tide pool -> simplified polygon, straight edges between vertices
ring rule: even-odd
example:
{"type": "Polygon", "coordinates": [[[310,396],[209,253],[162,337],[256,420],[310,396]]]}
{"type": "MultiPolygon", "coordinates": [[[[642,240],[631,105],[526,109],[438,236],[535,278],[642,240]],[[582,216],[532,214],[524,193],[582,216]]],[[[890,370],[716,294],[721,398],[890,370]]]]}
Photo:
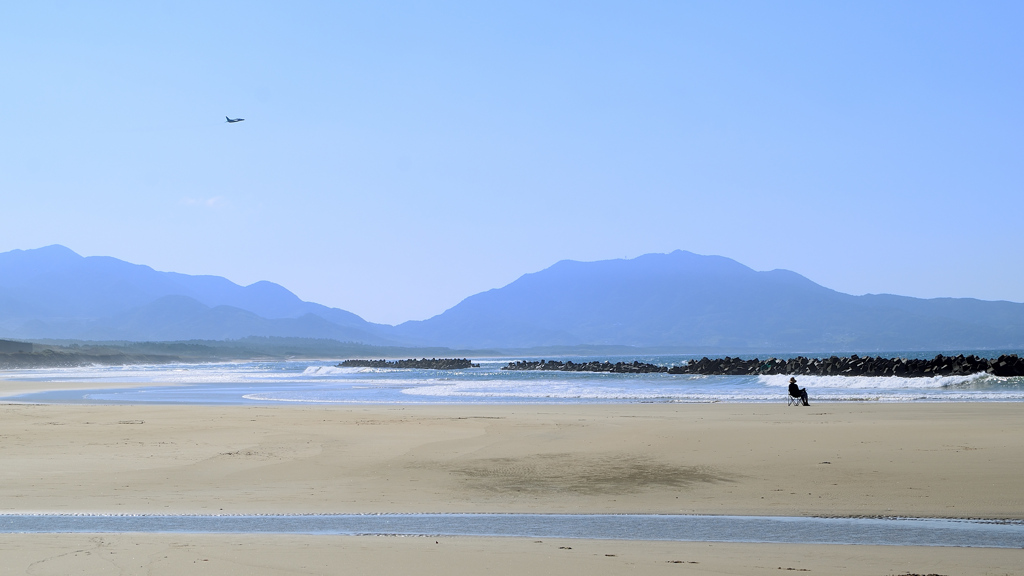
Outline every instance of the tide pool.
{"type": "Polygon", "coordinates": [[[298,534],[441,536],[480,536],[731,542],[799,543],[865,545],[942,546],[1024,548],[1024,523],[1016,521],[985,521],[913,518],[832,518],[745,516],[565,514],[364,514],[203,516],[199,515],[134,515],[0,514],[0,533],[275,533],[298,534]]]}

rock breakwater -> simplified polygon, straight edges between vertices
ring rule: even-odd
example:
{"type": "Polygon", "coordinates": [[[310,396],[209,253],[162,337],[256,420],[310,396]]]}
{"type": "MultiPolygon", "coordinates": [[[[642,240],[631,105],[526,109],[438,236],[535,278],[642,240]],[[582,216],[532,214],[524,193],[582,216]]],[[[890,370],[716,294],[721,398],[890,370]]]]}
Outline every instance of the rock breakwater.
{"type": "Polygon", "coordinates": [[[697,374],[704,375],[763,375],[876,376],[922,377],[984,373],[1000,376],[1024,376],[1024,361],[1014,353],[990,359],[973,355],[952,357],[939,355],[932,359],[889,358],[852,355],[848,357],[810,358],[800,356],[788,359],[769,358],[765,360],[733,358],[729,357],[712,359],[706,357],[676,366],[665,366],[635,361],[631,363],[622,362],[594,361],[583,363],[551,360],[509,362],[502,370],[538,370],[584,372],[697,374]]]}
{"type": "Polygon", "coordinates": [[[420,359],[412,359],[388,361],[383,359],[377,360],[351,359],[341,362],[335,367],[355,367],[388,368],[431,369],[443,370],[460,369],[479,367],[479,364],[474,364],[467,359],[449,359],[445,358],[439,359],[433,358],[429,359],[424,358],[420,359]]]}

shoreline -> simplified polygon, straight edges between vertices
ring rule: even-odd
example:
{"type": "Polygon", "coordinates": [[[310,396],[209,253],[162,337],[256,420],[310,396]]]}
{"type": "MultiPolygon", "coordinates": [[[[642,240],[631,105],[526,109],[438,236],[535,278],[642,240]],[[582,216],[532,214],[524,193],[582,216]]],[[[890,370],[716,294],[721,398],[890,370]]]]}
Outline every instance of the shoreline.
{"type": "MultiPolygon", "coordinates": [[[[810,520],[850,520],[972,522],[991,524],[1024,525],[1024,518],[988,517],[965,517],[870,515],[829,515],[799,516],[775,515],[628,512],[599,513],[595,512],[566,513],[562,512],[530,512],[526,513],[509,511],[499,512],[440,512],[436,511],[400,512],[311,512],[289,513],[268,512],[258,513],[239,512],[222,514],[214,513],[109,512],[23,511],[1,510],[0,518],[20,516],[35,517],[85,517],[108,518],[130,517],[211,518],[288,518],[354,516],[378,517],[457,516],[517,516],[521,515],[563,517],[617,517],[621,516],[654,517],[750,518],[810,520]]],[[[374,535],[388,536],[392,533],[382,532],[374,535]]],[[[418,536],[418,534],[397,534],[401,536],[418,536]]]]}
{"type": "MultiPolygon", "coordinates": [[[[228,406],[333,407],[382,407],[399,406],[422,407],[465,406],[495,407],[536,406],[607,406],[668,405],[683,406],[730,405],[768,406],[786,402],[784,391],[780,391],[777,397],[762,400],[717,398],[704,400],[663,400],[640,398],[624,400],[620,399],[597,399],[582,401],[569,398],[546,401],[527,400],[521,401],[458,401],[444,400],[415,402],[404,400],[399,402],[366,400],[263,400],[227,401],[165,400],[145,402],[125,401],[96,401],[81,399],[21,399],[16,396],[67,392],[71,393],[87,390],[97,392],[143,390],[151,388],[183,388],[209,386],[210,382],[183,383],[179,382],[80,382],[0,380],[0,404],[31,404],[65,406],[228,406]]],[[[867,398],[841,399],[811,396],[813,406],[893,405],[978,404],[987,405],[1024,404],[1024,400],[1015,398],[1010,399],[992,398],[968,399],[961,397],[950,399],[935,398],[895,399],[867,398]]]]}
{"type": "MultiPolygon", "coordinates": [[[[416,404],[421,402],[436,405],[468,403],[508,404],[637,403],[655,402],[674,403],[785,403],[788,376],[774,375],[711,376],[692,374],[598,374],[555,372],[520,372],[500,370],[502,361],[488,361],[479,369],[461,371],[345,369],[299,362],[284,362],[239,366],[201,365],[175,368],[59,370],[0,373],[0,398],[16,402],[129,404],[133,402],[179,404],[228,404],[244,405],[285,403],[300,404],[416,404]],[[27,397],[11,397],[27,393],[27,397]]],[[[812,404],[829,402],[1024,402],[1024,377],[1008,378],[977,374],[969,376],[935,376],[927,378],[848,376],[798,376],[800,386],[807,388],[812,404]]]]}
{"type": "Polygon", "coordinates": [[[17,404],[36,404],[36,402],[16,400],[11,397],[30,394],[69,391],[88,390],[119,390],[137,388],[189,386],[188,384],[168,383],[157,382],[153,383],[103,382],[104,383],[89,382],[32,381],[18,380],[0,380],[0,403],[17,404]]]}
{"type": "Polygon", "coordinates": [[[954,547],[1023,549],[1024,545],[1024,521],[1010,521],[911,518],[867,519],[804,517],[676,515],[502,513],[498,514],[321,514],[275,515],[57,514],[0,514],[0,533],[52,534],[57,533],[154,534],[168,533],[193,535],[216,534],[249,534],[416,537],[561,538],[575,540],[824,544],[829,545],[954,547]]]}

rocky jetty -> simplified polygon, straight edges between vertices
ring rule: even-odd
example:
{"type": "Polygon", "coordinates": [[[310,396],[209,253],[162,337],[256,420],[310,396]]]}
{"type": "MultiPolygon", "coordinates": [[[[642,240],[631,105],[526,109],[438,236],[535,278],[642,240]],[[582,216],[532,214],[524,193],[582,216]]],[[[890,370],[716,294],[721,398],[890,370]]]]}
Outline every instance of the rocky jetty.
{"type": "Polygon", "coordinates": [[[413,359],[389,361],[383,359],[377,360],[351,359],[338,363],[337,367],[359,367],[382,368],[400,368],[433,369],[441,370],[460,369],[479,367],[479,364],[474,364],[467,359],[449,359],[445,358],[439,359],[434,358],[428,359],[425,358],[421,359],[413,359]]]}
{"type": "Polygon", "coordinates": [[[726,358],[691,360],[681,366],[663,366],[635,361],[631,363],[619,362],[615,363],[595,361],[585,363],[540,360],[510,362],[502,370],[540,370],[586,372],[693,374],[710,375],[810,375],[927,377],[941,375],[962,375],[986,373],[998,376],[1024,376],[1024,361],[1015,354],[1002,355],[995,359],[982,358],[974,355],[950,357],[941,354],[932,359],[888,358],[852,355],[848,357],[808,358],[801,356],[788,359],[771,358],[764,360],[756,359],[726,358]]]}
{"type": "Polygon", "coordinates": [[[562,362],[555,360],[550,361],[541,360],[539,361],[521,361],[511,362],[500,369],[505,370],[537,370],[583,372],[639,373],[662,373],[671,371],[669,367],[634,361],[630,363],[618,362],[613,364],[607,361],[593,361],[586,363],[575,363],[571,361],[562,362]]]}

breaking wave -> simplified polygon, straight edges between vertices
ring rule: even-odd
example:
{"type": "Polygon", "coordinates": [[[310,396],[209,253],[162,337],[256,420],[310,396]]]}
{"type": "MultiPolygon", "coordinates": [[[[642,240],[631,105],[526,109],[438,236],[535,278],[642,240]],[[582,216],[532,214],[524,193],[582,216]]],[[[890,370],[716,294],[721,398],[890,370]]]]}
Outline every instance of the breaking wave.
{"type": "MultiPolygon", "coordinates": [[[[885,377],[850,376],[797,376],[798,383],[802,387],[821,389],[903,389],[907,390],[918,389],[928,389],[961,388],[990,381],[1005,380],[983,373],[967,375],[943,376],[910,378],[893,376],[885,377]]],[[[790,375],[763,375],[757,377],[759,382],[767,386],[782,388],[788,388],[790,375]]]]}
{"type": "MultiPolygon", "coordinates": [[[[462,370],[437,370],[337,367],[335,361],[295,361],[115,367],[98,367],[5,371],[0,380],[35,382],[73,382],[76,389],[18,396],[18,401],[147,403],[162,402],[193,404],[216,403],[336,403],[359,404],[426,403],[596,403],[635,402],[687,403],[720,402],[779,402],[785,399],[789,375],[746,376],[548,372],[499,370],[508,360],[480,360],[481,367],[462,370]]],[[[812,402],[875,402],[1024,401],[1024,378],[1005,378],[982,374],[920,378],[844,376],[797,376],[799,386],[807,388],[812,402]]]]}

